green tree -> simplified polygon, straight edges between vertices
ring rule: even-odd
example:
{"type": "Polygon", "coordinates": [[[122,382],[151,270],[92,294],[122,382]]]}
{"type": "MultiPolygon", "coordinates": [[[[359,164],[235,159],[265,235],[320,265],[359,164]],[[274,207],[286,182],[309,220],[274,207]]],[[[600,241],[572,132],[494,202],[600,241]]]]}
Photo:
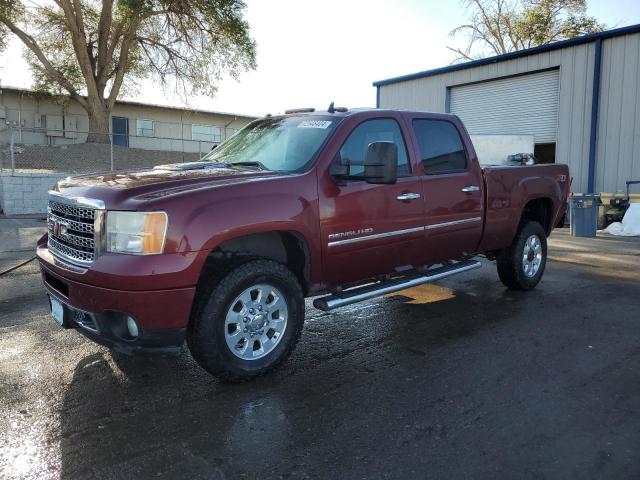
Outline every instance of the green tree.
{"type": "Polygon", "coordinates": [[[470,60],[481,58],[487,54],[498,55],[549,43],[603,30],[605,26],[586,14],[586,0],[463,0],[463,4],[470,13],[469,22],[454,29],[449,35],[454,36],[465,35],[467,41],[466,48],[447,47],[457,54],[458,60],[470,60]]]}
{"type": "Polygon", "coordinates": [[[129,89],[135,91],[140,79],[153,78],[165,87],[172,86],[181,94],[198,93],[214,95],[222,74],[227,73],[236,78],[243,71],[255,68],[255,43],[250,37],[248,24],[244,18],[245,5],[242,0],[27,0],[0,0],[0,49],[5,48],[11,34],[21,40],[38,90],[53,94],[66,93],[86,110],[89,118],[90,142],[107,142],[108,138],[110,113],[120,93],[129,89]]]}

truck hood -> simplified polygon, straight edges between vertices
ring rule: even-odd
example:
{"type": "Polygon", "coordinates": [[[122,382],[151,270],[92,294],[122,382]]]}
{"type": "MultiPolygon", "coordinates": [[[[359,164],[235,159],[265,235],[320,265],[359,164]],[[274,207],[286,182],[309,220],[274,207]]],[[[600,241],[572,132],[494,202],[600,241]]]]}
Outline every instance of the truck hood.
{"type": "Polygon", "coordinates": [[[126,198],[135,198],[139,200],[150,200],[195,189],[229,185],[283,176],[278,172],[256,170],[252,167],[236,166],[214,162],[191,162],[189,163],[162,165],[147,169],[101,173],[97,174],[72,176],[61,180],[56,184],[55,190],[65,195],[100,199],[105,201],[126,198]]]}

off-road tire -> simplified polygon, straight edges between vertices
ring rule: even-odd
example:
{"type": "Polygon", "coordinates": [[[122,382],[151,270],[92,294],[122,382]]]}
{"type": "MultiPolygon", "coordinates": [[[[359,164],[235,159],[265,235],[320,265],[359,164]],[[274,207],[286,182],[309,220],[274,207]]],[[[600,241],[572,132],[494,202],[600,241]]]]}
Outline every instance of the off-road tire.
{"type": "Polygon", "coordinates": [[[272,260],[254,259],[230,269],[222,278],[213,279],[211,283],[202,287],[201,298],[196,300],[196,304],[187,333],[187,344],[192,355],[199,365],[212,374],[230,382],[240,382],[265,374],[280,365],[292,352],[300,337],[304,321],[304,297],[298,278],[285,266],[272,260]],[[245,289],[259,283],[268,283],[278,288],[283,295],[287,304],[288,315],[286,328],[281,339],[271,352],[259,359],[245,360],[237,357],[230,349],[225,340],[225,319],[232,302],[245,289]]]}
{"type": "Polygon", "coordinates": [[[497,257],[497,269],[500,280],[507,287],[512,290],[528,290],[532,289],[540,282],[545,270],[547,255],[547,244],[545,231],[541,224],[535,221],[524,221],[520,225],[514,240],[511,246],[501,252],[497,257]],[[526,242],[533,235],[537,236],[540,242],[542,249],[542,259],[537,271],[534,276],[527,276],[523,268],[524,262],[523,256],[526,242]]]}

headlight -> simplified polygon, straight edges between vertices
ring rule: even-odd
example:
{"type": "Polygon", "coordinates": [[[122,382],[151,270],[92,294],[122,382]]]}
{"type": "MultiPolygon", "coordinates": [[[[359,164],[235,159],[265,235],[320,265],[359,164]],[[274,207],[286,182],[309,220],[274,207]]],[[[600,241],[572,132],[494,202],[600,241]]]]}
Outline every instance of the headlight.
{"type": "Polygon", "coordinates": [[[136,212],[108,211],[106,217],[106,250],[109,252],[135,254],[158,254],[163,252],[168,220],[165,212],[136,212]]]}

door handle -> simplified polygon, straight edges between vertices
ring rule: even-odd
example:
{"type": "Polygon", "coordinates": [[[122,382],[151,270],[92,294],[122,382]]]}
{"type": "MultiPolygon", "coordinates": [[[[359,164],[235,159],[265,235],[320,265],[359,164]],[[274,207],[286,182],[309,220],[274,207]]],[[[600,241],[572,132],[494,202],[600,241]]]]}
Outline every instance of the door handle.
{"type": "Polygon", "coordinates": [[[418,199],[422,196],[421,195],[417,193],[406,193],[396,196],[397,200],[404,201],[418,199]]]}
{"type": "Polygon", "coordinates": [[[480,190],[480,187],[475,185],[469,185],[464,187],[460,190],[463,192],[469,193],[472,192],[476,192],[480,190]]]}

